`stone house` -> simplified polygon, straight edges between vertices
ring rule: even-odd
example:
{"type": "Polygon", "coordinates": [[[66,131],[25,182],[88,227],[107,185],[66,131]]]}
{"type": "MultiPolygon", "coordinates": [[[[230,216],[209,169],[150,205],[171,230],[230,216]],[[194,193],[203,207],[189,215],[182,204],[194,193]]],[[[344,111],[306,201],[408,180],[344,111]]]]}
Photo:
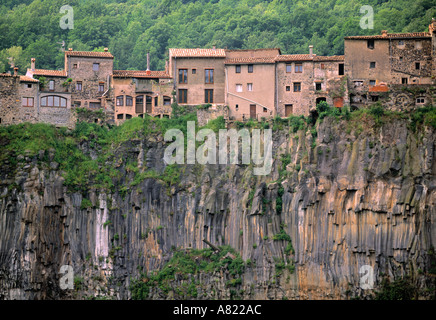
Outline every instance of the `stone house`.
{"type": "Polygon", "coordinates": [[[226,53],[224,49],[219,49],[215,48],[209,49],[169,49],[169,73],[173,81],[178,104],[183,105],[217,104],[221,105],[225,103],[225,90],[224,86],[225,82],[224,65],[224,61],[226,57],[226,53]]]}
{"type": "Polygon", "coordinates": [[[112,83],[113,89],[113,94],[115,101],[115,123],[119,124],[125,120],[137,116],[142,117],[146,114],[158,117],[170,117],[172,109],[171,108],[172,100],[173,82],[171,76],[165,71],[150,71],[114,70],[112,83]]]}
{"type": "Polygon", "coordinates": [[[282,117],[287,117],[291,115],[303,115],[307,116],[312,109],[314,109],[319,102],[324,101],[337,107],[342,107],[347,100],[346,96],[346,80],[344,74],[344,56],[318,56],[313,53],[313,47],[310,45],[310,54],[281,55],[276,57],[277,83],[277,114],[282,117]]]}
{"type": "Polygon", "coordinates": [[[240,120],[251,119],[260,119],[264,117],[271,117],[276,115],[275,105],[276,93],[276,76],[275,78],[276,69],[275,60],[277,56],[281,54],[280,49],[274,48],[272,49],[236,50],[225,50],[226,60],[224,61],[225,75],[225,103],[229,108],[229,115],[230,119],[240,120]]]}
{"type": "MultiPolygon", "coordinates": [[[[436,74],[435,58],[436,52],[436,20],[432,19],[428,32],[400,33],[389,33],[384,29],[380,35],[366,36],[350,36],[344,38],[345,54],[345,72],[348,76],[349,80],[350,102],[352,107],[357,108],[364,105],[376,102],[380,99],[387,96],[391,85],[399,85],[408,86],[433,84],[436,74]]],[[[422,98],[418,97],[415,103],[422,104],[422,98]]]]}

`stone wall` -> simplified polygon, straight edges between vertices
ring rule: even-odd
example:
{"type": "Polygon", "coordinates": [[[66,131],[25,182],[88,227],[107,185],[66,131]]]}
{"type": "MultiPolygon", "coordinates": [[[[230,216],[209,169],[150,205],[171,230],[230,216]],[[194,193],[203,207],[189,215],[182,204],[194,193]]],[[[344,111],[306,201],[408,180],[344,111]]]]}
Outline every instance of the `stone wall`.
{"type": "Polygon", "coordinates": [[[21,98],[19,94],[19,77],[7,75],[0,75],[0,124],[5,125],[16,124],[22,121],[19,117],[19,111],[21,104],[21,98]]]}
{"type": "Polygon", "coordinates": [[[229,118],[229,108],[228,106],[220,105],[211,105],[210,107],[206,108],[198,108],[197,111],[198,126],[203,126],[207,124],[209,120],[212,120],[217,118],[221,116],[226,120],[230,119],[229,118]]]}

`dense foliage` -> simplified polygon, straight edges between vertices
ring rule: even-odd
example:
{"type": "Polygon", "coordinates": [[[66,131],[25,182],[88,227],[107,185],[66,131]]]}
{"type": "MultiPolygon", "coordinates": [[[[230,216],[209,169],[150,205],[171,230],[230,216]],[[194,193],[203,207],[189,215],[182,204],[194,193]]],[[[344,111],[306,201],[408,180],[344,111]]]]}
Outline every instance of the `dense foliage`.
{"type": "Polygon", "coordinates": [[[60,43],[65,42],[65,48],[71,47],[76,50],[101,50],[106,46],[115,55],[115,69],[144,69],[146,65],[146,52],[151,52],[151,65],[153,69],[163,69],[168,47],[194,47],[249,48],[280,47],[283,53],[307,53],[309,44],[313,44],[315,54],[343,54],[343,36],[379,33],[383,29],[393,32],[405,32],[426,31],[432,17],[436,12],[433,0],[334,0],[192,0],[70,0],[66,3],[62,0],[5,0],[0,3],[0,72],[10,70],[8,57],[23,71],[30,63],[30,57],[36,57],[38,68],[63,68],[63,56],[60,43]],[[74,30],[61,30],[59,22],[64,13],[60,13],[60,8],[67,3],[74,9],[74,30]],[[359,23],[364,13],[360,13],[361,5],[371,5],[374,10],[374,29],[361,29],[359,23]]]}

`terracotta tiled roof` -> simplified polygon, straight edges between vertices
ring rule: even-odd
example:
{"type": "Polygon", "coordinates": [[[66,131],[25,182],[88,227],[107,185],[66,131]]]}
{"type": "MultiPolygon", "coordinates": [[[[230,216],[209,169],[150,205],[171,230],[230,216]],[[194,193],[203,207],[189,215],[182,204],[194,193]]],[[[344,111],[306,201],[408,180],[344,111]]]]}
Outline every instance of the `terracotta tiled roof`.
{"type": "Polygon", "coordinates": [[[20,76],[20,81],[25,82],[39,82],[38,80],[28,76],[20,76]]]}
{"type": "Polygon", "coordinates": [[[106,58],[114,58],[114,56],[109,52],[100,52],[82,51],[65,51],[65,55],[67,56],[82,57],[87,57],[106,58]]]}
{"type": "Polygon", "coordinates": [[[43,76],[49,76],[62,77],[66,77],[66,73],[65,70],[54,70],[38,69],[32,70],[28,69],[28,72],[34,75],[43,76]]]}
{"type": "Polygon", "coordinates": [[[250,58],[250,57],[248,58],[237,58],[227,59],[223,62],[226,64],[257,64],[270,63],[274,63],[275,61],[275,57],[252,58],[250,58]]]}
{"type": "Polygon", "coordinates": [[[312,61],[315,56],[316,58],[316,55],[314,55],[311,58],[309,54],[295,54],[293,55],[280,55],[275,58],[275,61],[286,61],[312,61]]]}
{"type": "Polygon", "coordinates": [[[177,57],[212,57],[225,58],[226,54],[224,49],[204,49],[200,48],[194,49],[184,49],[172,48],[174,49],[169,49],[169,52],[170,56],[177,57]]]}
{"type": "Polygon", "coordinates": [[[385,35],[378,35],[358,36],[348,36],[343,39],[348,40],[362,40],[375,39],[380,40],[387,39],[391,39],[412,38],[431,38],[431,36],[429,32],[416,32],[414,33],[388,33],[385,35]]]}
{"type": "Polygon", "coordinates": [[[267,51],[274,52],[274,51],[279,53],[280,55],[281,53],[281,49],[279,48],[261,48],[257,49],[225,49],[225,52],[250,52],[267,51]]]}
{"type": "Polygon", "coordinates": [[[344,61],[344,55],[337,55],[333,56],[315,56],[313,60],[316,61],[344,61]]]}
{"type": "Polygon", "coordinates": [[[146,78],[172,78],[169,74],[164,71],[150,71],[150,74],[146,74],[146,71],[136,70],[113,70],[113,76],[116,77],[125,77],[146,78]]]}
{"type": "Polygon", "coordinates": [[[5,77],[11,77],[12,75],[8,73],[0,73],[0,76],[5,77]]]}

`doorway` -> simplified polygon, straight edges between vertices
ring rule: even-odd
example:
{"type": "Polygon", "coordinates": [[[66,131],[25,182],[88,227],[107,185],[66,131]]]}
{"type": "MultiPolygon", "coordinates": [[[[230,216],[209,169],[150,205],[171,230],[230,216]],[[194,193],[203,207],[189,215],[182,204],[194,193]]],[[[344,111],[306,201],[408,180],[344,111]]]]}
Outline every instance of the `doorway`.
{"type": "Polygon", "coordinates": [[[285,117],[290,117],[288,116],[292,115],[293,111],[293,105],[291,104],[286,104],[285,107],[285,117]]]}
{"type": "Polygon", "coordinates": [[[250,119],[256,119],[256,106],[257,105],[254,104],[250,105],[250,119]]]}

